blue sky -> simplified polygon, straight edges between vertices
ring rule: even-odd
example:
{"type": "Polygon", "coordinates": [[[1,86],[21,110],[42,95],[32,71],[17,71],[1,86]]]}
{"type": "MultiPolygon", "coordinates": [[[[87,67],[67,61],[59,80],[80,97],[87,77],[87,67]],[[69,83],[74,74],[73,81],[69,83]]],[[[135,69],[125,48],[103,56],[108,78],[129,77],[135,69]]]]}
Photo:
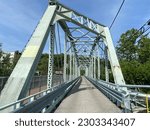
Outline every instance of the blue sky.
{"type": "MultiPolygon", "coordinates": [[[[5,51],[9,51],[22,50],[30,37],[37,24],[48,5],[48,0],[0,0],[0,43],[3,43],[3,50],[5,51]]],[[[116,45],[117,41],[118,41],[121,34],[131,28],[138,28],[142,26],[149,18],[150,20],[150,0],[126,0],[126,1],[112,29],[111,28],[111,33],[113,37],[114,44],[116,45]]],[[[122,1],[123,0],[60,0],[60,2],[81,13],[109,27],[111,23],[122,1]]]]}

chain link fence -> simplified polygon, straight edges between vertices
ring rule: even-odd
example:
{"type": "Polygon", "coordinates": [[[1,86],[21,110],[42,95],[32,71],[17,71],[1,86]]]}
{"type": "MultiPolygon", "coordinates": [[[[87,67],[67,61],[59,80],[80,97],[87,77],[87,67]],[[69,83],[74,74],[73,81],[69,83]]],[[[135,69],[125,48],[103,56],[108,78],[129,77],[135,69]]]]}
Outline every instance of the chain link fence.
{"type": "MultiPolygon", "coordinates": [[[[41,76],[34,76],[32,80],[31,81],[30,87],[28,92],[27,96],[34,94],[43,90],[47,89],[47,75],[43,75],[41,76]]],[[[63,83],[64,82],[63,77],[63,75],[61,74],[54,74],[53,79],[53,86],[55,86],[63,83]]],[[[1,92],[4,87],[4,86],[8,79],[8,77],[0,77],[0,94],[1,92]]]]}

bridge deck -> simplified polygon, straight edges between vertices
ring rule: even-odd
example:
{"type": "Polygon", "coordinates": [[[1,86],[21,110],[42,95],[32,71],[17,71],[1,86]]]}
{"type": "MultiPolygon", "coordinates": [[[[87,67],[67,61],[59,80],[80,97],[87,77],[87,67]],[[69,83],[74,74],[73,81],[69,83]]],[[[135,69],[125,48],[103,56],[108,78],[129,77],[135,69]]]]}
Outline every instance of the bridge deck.
{"type": "Polygon", "coordinates": [[[108,99],[96,88],[95,89],[94,85],[89,82],[86,78],[82,77],[82,80],[80,86],[79,85],[73,88],[66,98],[65,98],[56,110],[55,112],[58,113],[106,113],[119,113],[122,111],[119,108],[108,99]]]}

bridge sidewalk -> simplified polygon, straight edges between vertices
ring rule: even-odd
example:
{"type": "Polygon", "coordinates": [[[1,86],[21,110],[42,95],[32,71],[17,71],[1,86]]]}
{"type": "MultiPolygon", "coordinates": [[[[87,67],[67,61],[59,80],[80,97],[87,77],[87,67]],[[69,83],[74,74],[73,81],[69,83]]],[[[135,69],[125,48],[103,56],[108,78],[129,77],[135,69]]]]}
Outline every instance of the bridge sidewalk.
{"type": "Polygon", "coordinates": [[[92,84],[84,77],[82,77],[82,81],[80,86],[78,86],[74,87],[68,95],[62,102],[56,110],[55,113],[119,113],[122,111],[119,108],[108,99],[96,88],[95,88],[93,84],[92,84]]]}

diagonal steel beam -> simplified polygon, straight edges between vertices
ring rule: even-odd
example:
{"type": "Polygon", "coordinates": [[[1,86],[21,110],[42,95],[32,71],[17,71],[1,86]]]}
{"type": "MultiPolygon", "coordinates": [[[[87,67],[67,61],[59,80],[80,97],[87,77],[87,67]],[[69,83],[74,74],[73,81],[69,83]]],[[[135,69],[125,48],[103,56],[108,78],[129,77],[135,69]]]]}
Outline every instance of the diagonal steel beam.
{"type": "Polygon", "coordinates": [[[67,25],[65,21],[59,21],[59,23],[61,27],[64,31],[66,34],[67,32],[67,35],[70,40],[71,41],[74,52],[76,60],[77,60],[77,65],[78,63],[78,58],[77,51],[74,41],[73,43],[74,39],[71,37],[73,37],[70,31],[68,26],[67,25]]]}
{"type": "Polygon", "coordinates": [[[86,29],[91,32],[94,32],[92,33],[102,36],[100,37],[105,37],[104,32],[104,27],[106,27],[106,26],[95,21],[79,13],[78,12],[71,9],[58,2],[57,3],[58,7],[57,14],[61,17],[77,25],[82,27],[82,28],[86,29]]]}
{"type": "Polygon", "coordinates": [[[53,21],[55,17],[57,6],[55,5],[51,5],[50,7],[49,5],[45,13],[39,23],[32,36],[24,50],[18,62],[10,76],[0,96],[0,106],[1,106],[17,101],[17,100],[25,97],[27,93],[30,86],[30,82],[33,76],[37,65],[40,58],[46,42],[48,35],[49,35],[50,25],[53,24],[53,21]]]}

